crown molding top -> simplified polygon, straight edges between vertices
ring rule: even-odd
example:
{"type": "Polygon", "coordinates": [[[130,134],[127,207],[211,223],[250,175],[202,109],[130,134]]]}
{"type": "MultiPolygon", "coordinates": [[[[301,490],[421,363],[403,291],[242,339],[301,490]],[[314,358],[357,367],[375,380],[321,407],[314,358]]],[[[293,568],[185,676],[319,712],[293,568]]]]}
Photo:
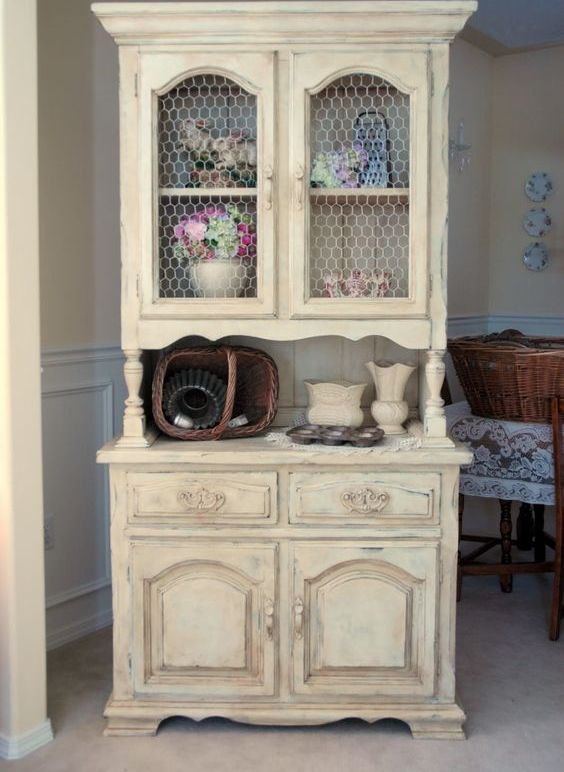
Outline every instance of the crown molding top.
{"type": "Polygon", "coordinates": [[[166,3],[93,3],[92,11],[119,45],[138,45],[241,42],[320,42],[336,38],[365,43],[390,41],[411,43],[449,42],[460,31],[477,6],[476,0],[354,0],[324,0],[268,2],[260,0],[209,3],[199,0],[194,2],[166,3]]]}

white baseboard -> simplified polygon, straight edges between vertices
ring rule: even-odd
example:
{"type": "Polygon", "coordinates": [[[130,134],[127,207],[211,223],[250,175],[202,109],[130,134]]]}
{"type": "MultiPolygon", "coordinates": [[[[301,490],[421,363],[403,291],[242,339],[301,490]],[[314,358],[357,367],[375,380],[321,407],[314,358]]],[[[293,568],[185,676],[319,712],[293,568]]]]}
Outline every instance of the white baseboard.
{"type": "Polygon", "coordinates": [[[49,651],[84,637],[99,630],[112,625],[112,609],[105,609],[101,611],[85,618],[80,618],[66,625],[62,626],[50,631],[46,636],[47,650],[49,651]]]}
{"type": "Polygon", "coordinates": [[[0,735],[0,759],[13,760],[20,759],[51,741],[53,738],[53,733],[50,720],[46,720],[33,729],[19,735],[8,737],[4,735],[0,735]]]}

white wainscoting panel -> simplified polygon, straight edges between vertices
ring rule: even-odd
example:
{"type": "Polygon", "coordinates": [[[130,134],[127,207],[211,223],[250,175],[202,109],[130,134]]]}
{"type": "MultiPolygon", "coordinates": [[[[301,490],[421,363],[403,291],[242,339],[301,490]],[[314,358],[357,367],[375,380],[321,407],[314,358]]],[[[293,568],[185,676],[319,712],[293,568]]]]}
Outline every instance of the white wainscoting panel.
{"type": "Polygon", "coordinates": [[[111,623],[111,586],[109,539],[109,502],[107,469],[94,463],[97,449],[120,430],[124,394],[123,375],[123,354],[117,346],[92,349],[47,351],[42,355],[44,502],[45,512],[53,516],[53,548],[45,552],[47,625],[47,646],[53,648],[111,623]]]}

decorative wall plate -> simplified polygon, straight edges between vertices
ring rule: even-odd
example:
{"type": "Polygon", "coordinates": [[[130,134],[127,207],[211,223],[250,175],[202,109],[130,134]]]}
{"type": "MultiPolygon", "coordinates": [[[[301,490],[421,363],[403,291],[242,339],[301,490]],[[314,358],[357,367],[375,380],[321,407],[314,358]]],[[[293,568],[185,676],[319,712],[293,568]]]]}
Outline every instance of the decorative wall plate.
{"type": "Polygon", "coordinates": [[[523,226],[525,230],[530,236],[539,237],[543,237],[551,229],[552,223],[551,217],[545,208],[530,208],[523,218],[523,226]]]}
{"type": "Polygon", "coordinates": [[[525,265],[529,270],[538,272],[543,270],[547,267],[549,258],[549,253],[545,244],[541,242],[533,242],[527,247],[523,255],[523,261],[525,265]]]}
{"type": "Polygon", "coordinates": [[[530,200],[537,202],[544,201],[552,191],[553,187],[552,182],[549,176],[546,172],[534,172],[526,179],[525,186],[525,193],[530,200]]]}

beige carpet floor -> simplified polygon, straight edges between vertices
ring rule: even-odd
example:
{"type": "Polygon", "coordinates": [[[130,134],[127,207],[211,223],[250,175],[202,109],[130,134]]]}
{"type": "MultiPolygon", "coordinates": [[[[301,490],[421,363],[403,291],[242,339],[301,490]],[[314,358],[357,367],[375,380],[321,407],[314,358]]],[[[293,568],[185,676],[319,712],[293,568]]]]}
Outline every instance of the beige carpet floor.
{"type": "Polygon", "coordinates": [[[111,686],[111,635],[108,629],[52,652],[49,658],[49,712],[56,736],[53,742],[18,762],[0,762],[0,768],[20,772],[308,772],[467,772],[562,772],[564,768],[564,637],[557,643],[549,642],[546,631],[550,593],[550,577],[516,577],[513,595],[501,595],[496,578],[466,578],[459,614],[458,677],[460,697],[468,715],[466,742],[413,740],[403,723],[390,721],[369,725],[351,720],[316,728],[278,728],[245,726],[214,718],[198,724],[181,718],[166,721],[155,738],[103,738],[102,710],[111,686]]]}

